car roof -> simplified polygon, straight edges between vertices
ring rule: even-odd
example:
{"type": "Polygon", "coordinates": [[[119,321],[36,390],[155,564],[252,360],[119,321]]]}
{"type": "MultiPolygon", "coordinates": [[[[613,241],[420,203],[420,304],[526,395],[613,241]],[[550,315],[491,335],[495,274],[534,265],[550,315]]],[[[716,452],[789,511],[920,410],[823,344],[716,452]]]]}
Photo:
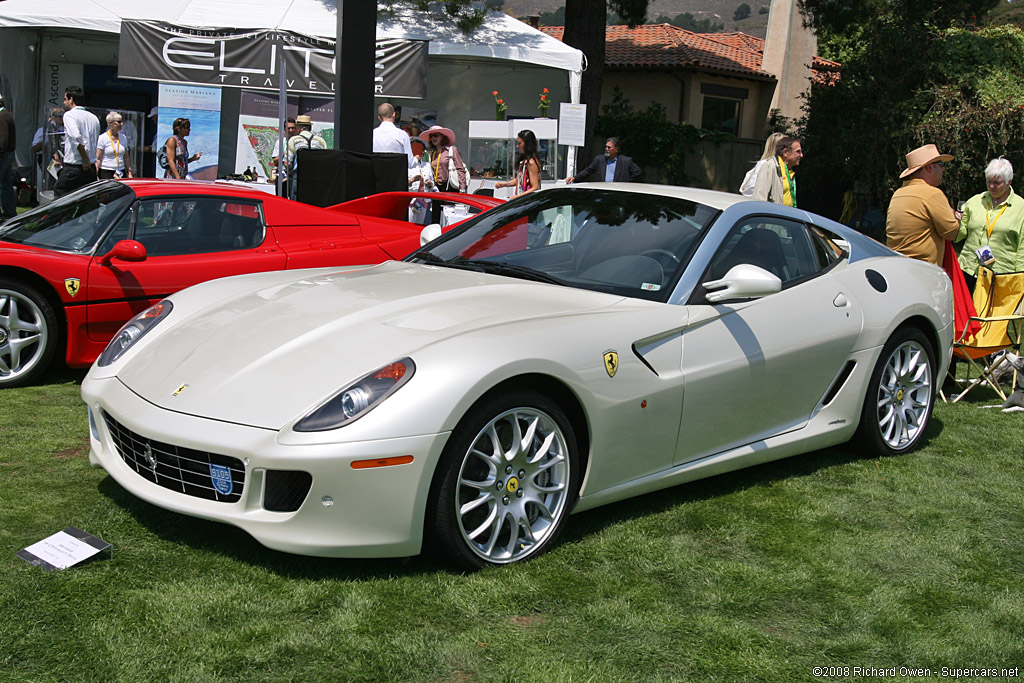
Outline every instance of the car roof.
{"type": "Polygon", "coordinates": [[[119,181],[128,185],[140,195],[161,194],[208,194],[220,196],[232,196],[264,199],[277,196],[250,187],[226,181],[181,180],[173,179],[136,178],[119,181]]]}
{"type": "Polygon", "coordinates": [[[677,186],[637,183],[611,182],[613,183],[581,183],[571,185],[575,187],[602,189],[677,198],[692,201],[722,210],[741,202],[754,201],[751,197],[730,193],[705,189],[677,186]]]}

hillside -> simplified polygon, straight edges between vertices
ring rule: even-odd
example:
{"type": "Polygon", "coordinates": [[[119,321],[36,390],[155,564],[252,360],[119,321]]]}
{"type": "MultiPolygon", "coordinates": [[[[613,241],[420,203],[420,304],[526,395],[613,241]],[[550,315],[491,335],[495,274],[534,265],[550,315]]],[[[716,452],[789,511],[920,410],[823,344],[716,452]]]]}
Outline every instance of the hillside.
{"type": "MultiPolygon", "coordinates": [[[[650,0],[647,20],[652,21],[660,15],[674,16],[678,14],[690,13],[697,19],[710,19],[716,23],[725,25],[725,31],[741,31],[750,35],[765,37],[768,14],[759,14],[759,8],[770,6],[770,0],[650,0]],[[751,17],[737,22],[732,19],[737,8],[745,2],[751,7],[751,17]]],[[[564,0],[505,0],[503,10],[515,16],[523,16],[555,11],[564,5],[564,0]]]]}

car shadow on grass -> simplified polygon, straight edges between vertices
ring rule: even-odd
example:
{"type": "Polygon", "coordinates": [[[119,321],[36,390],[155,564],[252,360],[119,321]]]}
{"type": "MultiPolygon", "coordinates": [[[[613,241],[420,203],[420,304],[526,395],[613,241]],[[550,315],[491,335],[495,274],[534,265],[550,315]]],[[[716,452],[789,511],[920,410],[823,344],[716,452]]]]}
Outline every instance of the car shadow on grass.
{"type": "Polygon", "coordinates": [[[140,499],[127,491],[108,475],[98,485],[98,492],[129,514],[153,535],[167,542],[200,552],[221,555],[246,564],[260,567],[277,575],[292,579],[326,579],[353,580],[376,579],[398,575],[430,574],[445,569],[445,565],[426,554],[412,558],[376,558],[370,559],[326,558],[297,555],[271,549],[262,545],[242,529],[229,524],[200,519],[169,511],[140,499]]]}
{"type": "MultiPolygon", "coordinates": [[[[257,566],[284,578],[305,579],[363,580],[459,571],[428,553],[406,558],[358,559],[307,557],[265,548],[243,530],[228,524],[194,518],[166,510],[141,500],[121,487],[112,477],[107,476],[99,484],[99,492],[128,513],[157,538],[200,552],[221,555],[252,566],[257,566]]],[[[604,506],[572,516],[558,544],[584,542],[587,537],[615,524],[667,511],[682,504],[698,502],[787,479],[812,475],[819,471],[873,457],[854,442],[791,457],[683,484],[604,506]]],[[[920,446],[924,447],[943,430],[942,422],[933,415],[920,446]]]]}
{"type": "MultiPolygon", "coordinates": [[[[644,516],[662,513],[684,504],[694,503],[729,495],[751,488],[762,486],[789,479],[810,476],[820,471],[878,457],[856,441],[781,459],[681,484],[589,510],[574,516],[560,539],[560,543],[577,542],[610,526],[644,516]]],[[[927,448],[928,444],[941,433],[944,427],[942,421],[933,414],[917,449],[927,448]]]]}

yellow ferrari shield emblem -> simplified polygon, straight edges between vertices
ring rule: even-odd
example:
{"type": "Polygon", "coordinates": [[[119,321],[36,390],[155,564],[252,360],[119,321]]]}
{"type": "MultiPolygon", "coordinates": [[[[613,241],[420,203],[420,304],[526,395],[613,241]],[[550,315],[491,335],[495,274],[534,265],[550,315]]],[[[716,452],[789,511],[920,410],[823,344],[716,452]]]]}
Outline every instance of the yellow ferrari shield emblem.
{"type": "Polygon", "coordinates": [[[609,377],[614,377],[618,368],[618,354],[614,351],[609,351],[604,354],[604,363],[606,371],[609,377]]]}
{"type": "Polygon", "coordinates": [[[506,491],[509,493],[514,493],[518,490],[519,486],[519,480],[515,477],[511,477],[506,484],[506,491]]]}
{"type": "Polygon", "coordinates": [[[76,296],[80,289],[80,278],[66,278],[64,282],[66,290],[71,297],[76,296]]]}

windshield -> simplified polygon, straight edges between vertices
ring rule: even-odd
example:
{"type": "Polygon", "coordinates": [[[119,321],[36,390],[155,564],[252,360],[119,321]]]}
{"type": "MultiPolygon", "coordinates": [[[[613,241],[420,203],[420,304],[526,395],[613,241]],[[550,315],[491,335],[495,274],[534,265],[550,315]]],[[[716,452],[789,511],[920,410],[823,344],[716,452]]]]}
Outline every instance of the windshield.
{"type": "Polygon", "coordinates": [[[688,200],[651,194],[599,189],[563,187],[537,192],[488,211],[413,253],[406,259],[447,267],[470,269],[665,302],[706,231],[720,211],[688,200]]]}
{"type": "Polygon", "coordinates": [[[111,181],[93,184],[30,211],[24,213],[0,227],[0,240],[61,251],[77,253],[90,253],[111,224],[134,201],[134,192],[124,183],[111,181]]]}

